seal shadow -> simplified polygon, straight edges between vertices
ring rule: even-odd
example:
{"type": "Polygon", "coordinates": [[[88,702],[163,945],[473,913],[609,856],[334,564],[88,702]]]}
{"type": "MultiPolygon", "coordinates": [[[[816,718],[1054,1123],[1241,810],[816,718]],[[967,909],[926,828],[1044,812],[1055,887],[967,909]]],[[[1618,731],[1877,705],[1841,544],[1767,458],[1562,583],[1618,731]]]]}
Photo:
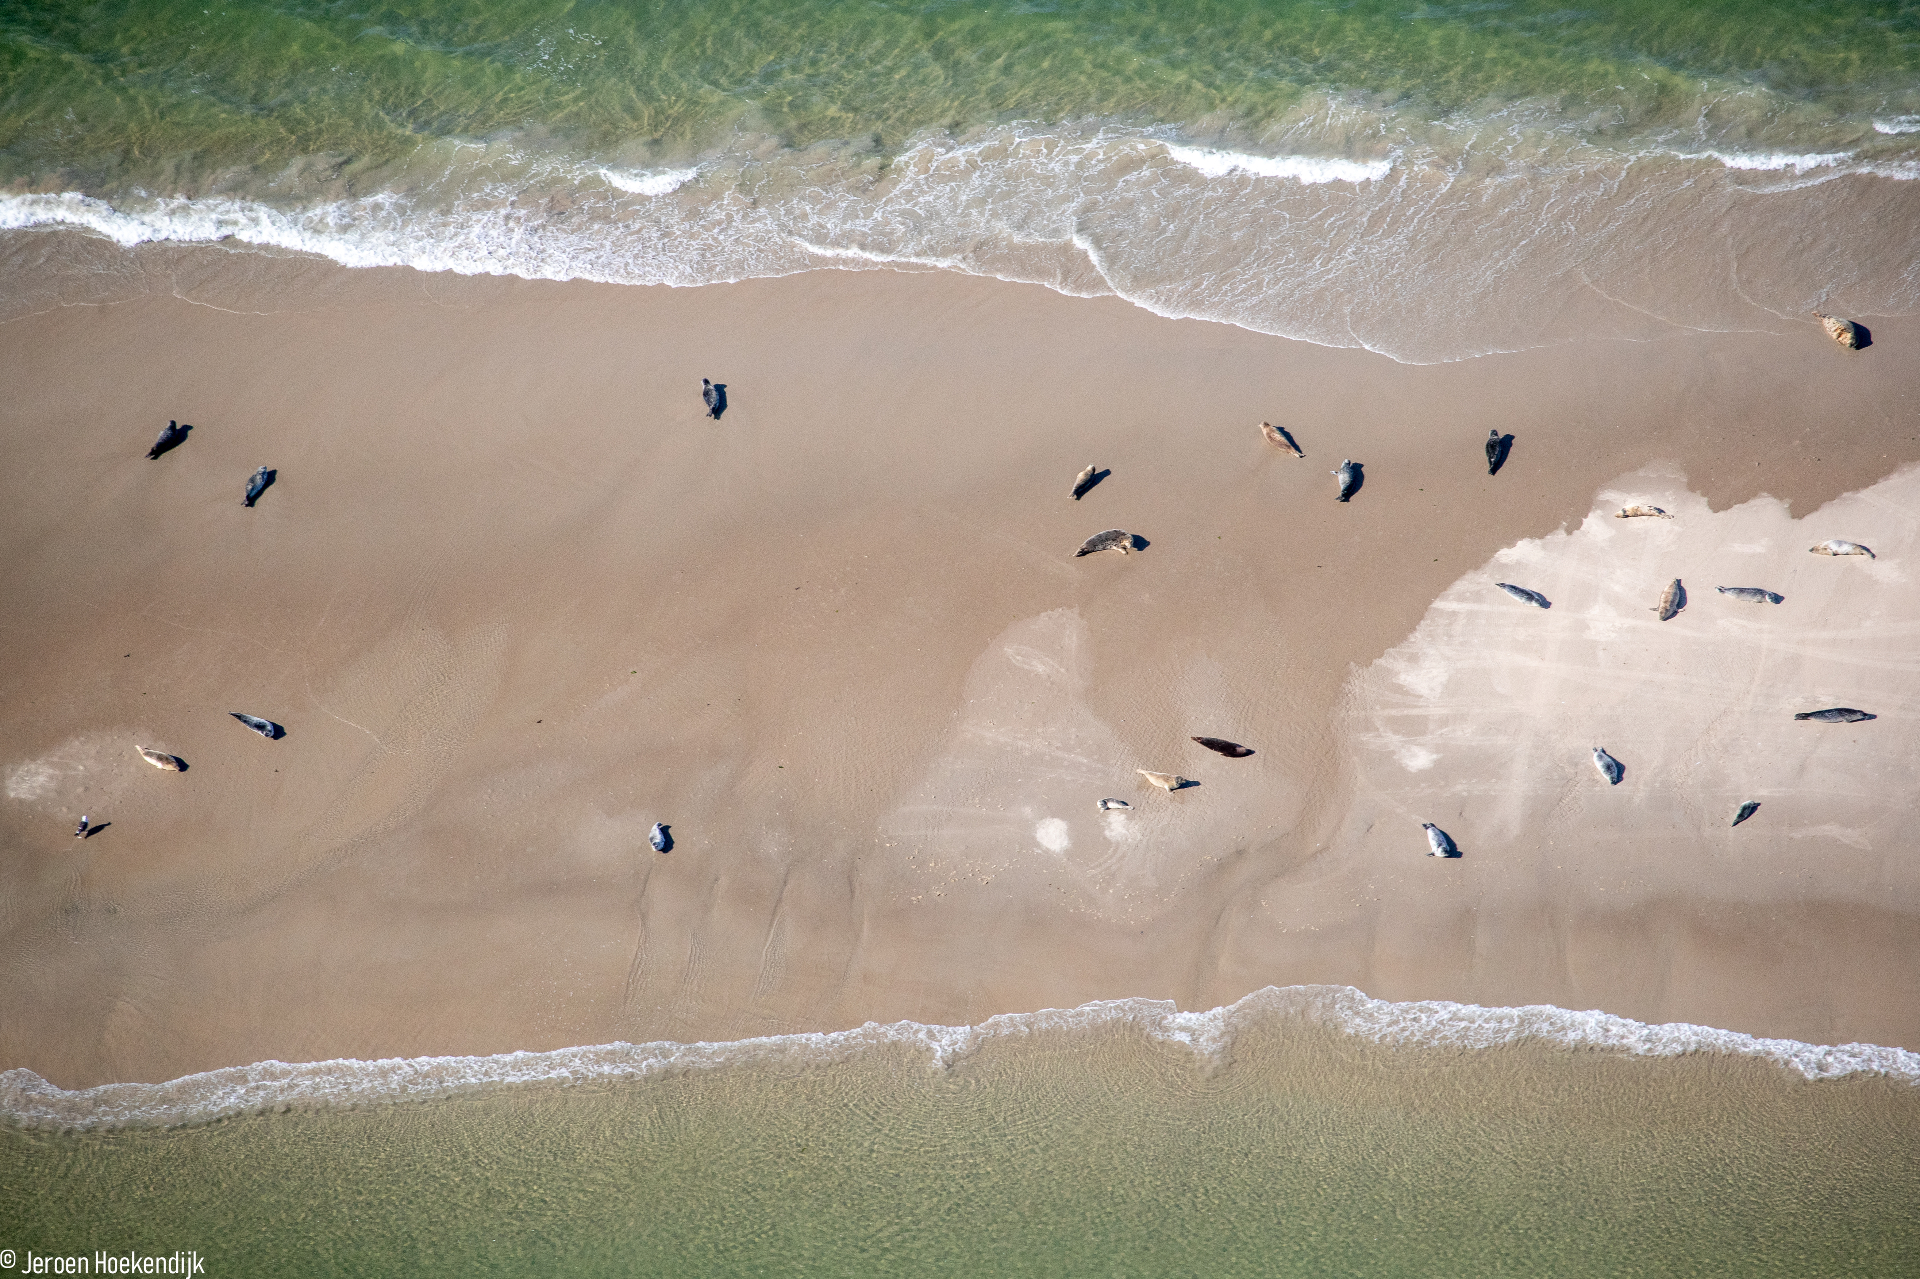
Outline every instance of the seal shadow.
{"type": "Polygon", "coordinates": [[[1082,486],[1073,494],[1074,500],[1078,501],[1095,488],[1111,474],[1111,468],[1096,470],[1082,486]]]}
{"type": "Polygon", "coordinates": [[[1856,350],[1865,349],[1873,344],[1872,334],[1870,329],[1864,324],[1858,321],[1853,321],[1856,337],[1856,350]]]}
{"type": "Polygon", "coordinates": [[[1146,549],[1152,544],[1147,538],[1138,534],[1130,534],[1130,546],[1131,550],[1138,551],[1146,549]]]}
{"type": "Polygon", "coordinates": [[[1497,475],[1508,460],[1515,438],[1513,434],[1508,433],[1501,436],[1494,444],[1493,453],[1489,463],[1489,475],[1497,475]]]}
{"type": "Polygon", "coordinates": [[[713,387],[716,393],[716,401],[711,411],[712,418],[717,421],[722,418],[729,406],[726,383],[713,382],[713,387]]]}
{"type": "Polygon", "coordinates": [[[89,828],[81,837],[82,842],[89,840],[97,834],[113,824],[110,822],[101,822],[90,826],[89,828]]]}

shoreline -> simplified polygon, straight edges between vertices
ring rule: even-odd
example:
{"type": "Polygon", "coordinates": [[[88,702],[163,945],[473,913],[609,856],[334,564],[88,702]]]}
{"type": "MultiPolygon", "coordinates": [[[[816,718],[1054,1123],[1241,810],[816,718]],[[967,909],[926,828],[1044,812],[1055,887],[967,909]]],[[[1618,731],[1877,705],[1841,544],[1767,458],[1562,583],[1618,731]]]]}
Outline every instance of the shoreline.
{"type": "MultiPolygon", "coordinates": [[[[1494,897],[1449,903],[1446,929],[1479,928],[1466,954],[1383,933],[1333,868],[1356,785],[1340,715],[1354,678],[1412,635],[1436,598],[1505,548],[1579,523],[1601,489],[1655,462],[1674,464],[1715,513],[1771,492],[1796,518],[1916,463],[1914,320],[1876,320],[1874,348],[1847,354],[1817,335],[1683,334],[1664,344],[1588,343],[1425,367],[946,273],[829,272],[689,290],[423,275],[212,248],[111,249],[122,299],[11,320],[5,569],[15,670],[0,679],[8,799],[0,1062],[70,1084],[178,1077],[244,1060],[480,1056],[585,1043],[727,1041],[869,1021],[972,1025],[998,1010],[1137,996],[1208,1008],[1267,985],[1350,984],[1394,1000],[1596,1005],[1639,1023],[1683,1021],[1786,1039],[1920,1045],[1920,1007],[1841,999],[1852,987],[1904,983],[1898,954],[1865,981],[1875,942],[1920,911],[1911,877],[1881,864],[1805,892],[1790,948],[1839,953],[1773,992],[1739,970],[1745,939],[1765,919],[1704,873],[1682,880],[1652,920],[1620,921],[1578,887],[1555,887],[1549,914],[1470,924],[1494,897]],[[1682,942],[1620,972],[1557,965],[1551,946],[1575,918],[1638,948],[1635,927],[1682,942]],[[1138,556],[1071,558],[1082,537],[1118,525],[1150,540],[1138,556]],[[1138,837],[1105,839],[1091,810],[1102,794],[1131,799],[1138,837]],[[128,763],[133,736],[192,761],[177,779],[128,763]],[[1135,792],[1134,766],[1202,777],[1184,797],[1135,792]],[[1348,454],[1368,464],[1363,492],[1341,507],[1324,472],[1348,454]],[[222,720],[234,708],[287,723],[289,739],[268,746],[222,720]],[[196,424],[189,443],[155,463],[140,456],[169,416],[196,424]],[[1256,745],[1253,761],[1217,761],[1184,741],[1203,732],[1256,745]],[[1517,435],[1513,460],[1489,480],[1478,447],[1489,427],[1517,435]],[[1292,426],[1308,459],[1281,456],[1257,437],[1262,418],[1292,426]],[[254,512],[239,507],[239,484],[262,463],[281,473],[254,512]],[[79,802],[114,827],[75,847],[66,810],[79,802]],[[699,376],[731,385],[726,418],[701,418],[699,376]],[[1089,460],[1113,474],[1077,504],[1065,489],[1089,460]],[[1303,923],[1275,931],[1256,903],[1281,895],[1303,923]],[[653,819],[675,825],[673,854],[644,850],[653,819]],[[1065,850],[1036,841],[1044,821],[1071,826],[1065,850]]],[[[36,286],[74,290],[73,263],[101,248],[58,244],[36,286]]]]}

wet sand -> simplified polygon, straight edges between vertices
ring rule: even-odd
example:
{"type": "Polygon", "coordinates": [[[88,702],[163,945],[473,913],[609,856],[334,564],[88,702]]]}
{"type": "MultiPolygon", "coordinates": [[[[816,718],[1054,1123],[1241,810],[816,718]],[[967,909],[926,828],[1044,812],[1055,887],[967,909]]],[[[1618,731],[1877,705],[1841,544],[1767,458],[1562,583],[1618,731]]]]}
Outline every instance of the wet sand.
{"type": "MultiPolygon", "coordinates": [[[[1810,1040],[1920,1045],[1919,877],[1899,850],[1912,790],[1872,795],[1872,819],[1771,820],[1822,773],[1776,777],[1738,858],[1725,843],[1719,788],[1694,829],[1651,802],[1616,826],[1563,823],[1550,846],[1511,808],[1452,865],[1428,859],[1403,791],[1453,774],[1393,764],[1366,699],[1448,590],[1524,540],[1575,528],[1622,477],[1661,463],[1694,531],[1765,492],[1795,521],[1920,459],[1918,323],[1872,319],[1874,347],[1842,352],[1807,318],[1755,315],[1756,332],[1584,344],[1424,368],[987,280],[863,271],[675,291],[368,271],[225,249],[106,250],[51,232],[10,242],[0,577],[7,662],[0,672],[0,1067],[28,1066],[67,1088],[259,1061],[496,1052],[618,1040],[717,1039],[908,1018],[937,1023],[1136,994],[1208,1009],[1265,984],[1351,983],[1381,998],[1553,1004],[1810,1040]],[[1642,889],[1546,868],[1607,855],[1631,837],[1642,889]],[[1118,526],[1148,540],[1140,553],[1072,558],[1082,538],[1118,526]],[[1366,487],[1342,506],[1327,472],[1347,456],[1366,464],[1366,487]],[[1841,855],[1790,831],[1823,824],[1867,831],[1841,855]],[[1490,427],[1518,438],[1507,468],[1488,478],[1480,447],[1490,427]],[[1308,455],[1296,461],[1259,438],[1262,418],[1290,427],[1308,455]],[[143,455],[169,417],[196,428],[159,461],[143,455]],[[1229,761],[1189,742],[1196,733],[1246,742],[1258,755],[1229,761]],[[136,743],[180,754],[190,771],[164,775],[137,759],[136,743]],[[1169,797],[1133,770],[1177,771],[1202,785],[1169,797]],[[703,417],[700,377],[728,385],[726,416],[703,417]],[[285,724],[271,743],[227,717],[238,709],[285,724]],[[1078,503],[1067,491],[1089,461],[1113,473],[1078,503]],[[240,498],[260,464],[280,473],[253,511],[240,498]],[[671,854],[645,846],[654,820],[673,826],[671,854]],[[73,840],[80,812],[108,828],[73,840]]],[[[1620,724],[1622,687],[1602,678],[1562,691],[1550,712],[1576,738],[1589,712],[1620,724]]],[[[1914,734],[1895,712],[1855,732],[1885,759],[1912,757],[1914,734]]],[[[1722,603],[1703,576],[1664,644],[1722,603]]],[[[1902,665],[1875,676],[1888,707],[1920,705],[1902,665]]],[[[1915,615],[1907,577],[1887,582],[1889,623],[1915,615]]],[[[1709,633],[1731,664],[1749,650],[1709,633]]]]}

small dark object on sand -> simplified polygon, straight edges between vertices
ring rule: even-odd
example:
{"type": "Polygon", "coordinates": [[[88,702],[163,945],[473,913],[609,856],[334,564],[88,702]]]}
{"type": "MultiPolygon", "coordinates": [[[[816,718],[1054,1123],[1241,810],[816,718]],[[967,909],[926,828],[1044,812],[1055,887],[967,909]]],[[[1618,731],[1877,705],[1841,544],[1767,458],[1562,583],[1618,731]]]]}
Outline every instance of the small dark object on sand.
{"type": "Polygon", "coordinates": [[[1210,750],[1231,758],[1243,758],[1255,754],[1254,749],[1223,739],[1195,735],[1191,740],[1210,750]]]}
{"type": "Polygon", "coordinates": [[[268,487],[273,484],[277,476],[277,471],[262,465],[249,479],[243,503],[246,507],[251,508],[268,487]]]}
{"type": "Polygon", "coordinates": [[[650,844],[656,852],[664,854],[670,850],[673,845],[673,841],[667,825],[663,823],[656,822],[650,830],[648,838],[650,844]]]}
{"type": "Polygon", "coordinates": [[[1430,856],[1453,859],[1461,856],[1458,847],[1449,835],[1432,823],[1422,823],[1430,846],[1430,856]]]}
{"type": "Polygon", "coordinates": [[[1336,500],[1343,503],[1349,502],[1352,496],[1359,491],[1364,482],[1363,466],[1347,458],[1339,468],[1331,472],[1340,481],[1336,500]]]}
{"type": "Polygon", "coordinates": [[[1810,712],[1795,713],[1795,721],[1811,721],[1823,723],[1850,723],[1874,720],[1877,716],[1854,708],[1844,707],[1836,707],[1810,712]]]}
{"type": "Polygon", "coordinates": [[[1756,801],[1748,801],[1741,804],[1731,824],[1736,827],[1753,816],[1761,805],[1756,801]]]}
{"type": "Polygon", "coordinates": [[[1117,550],[1123,555],[1127,554],[1133,549],[1134,543],[1133,535],[1123,530],[1115,529],[1101,532],[1087,539],[1075,554],[1075,558],[1110,550],[1117,550]]]}
{"type": "Polygon", "coordinates": [[[178,445],[186,439],[189,432],[193,429],[191,425],[182,426],[176,421],[170,420],[168,427],[164,429],[146,455],[149,460],[156,459],[178,445]]]}
{"type": "Polygon", "coordinates": [[[271,740],[276,740],[283,736],[285,730],[278,724],[263,718],[240,712],[229,712],[230,715],[251,730],[271,740]]]}
{"type": "Polygon", "coordinates": [[[1099,483],[1103,476],[1094,464],[1090,464],[1077,475],[1071,493],[1072,499],[1078,501],[1089,491],[1099,483]]]}
{"type": "Polygon", "coordinates": [[[710,379],[702,378],[702,398],[706,408],[706,417],[718,419],[726,408],[725,384],[715,384],[710,379]]]}
{"type": "Polygon", "coordinates": [[[83,815],[80,819],[77,827],[74,833],[76,838],[85,839],[88,833],[90,825],[89,816],[83,815]]]}
{"type": "Polygon", "coordinates": [[[1498,430],[1491,430],[1485,444],[1485,452],[1489,475],[1496,475],[1505,463],[1510,453],[1515,437],[1510,434],[1502,435],[1498,430]]]}

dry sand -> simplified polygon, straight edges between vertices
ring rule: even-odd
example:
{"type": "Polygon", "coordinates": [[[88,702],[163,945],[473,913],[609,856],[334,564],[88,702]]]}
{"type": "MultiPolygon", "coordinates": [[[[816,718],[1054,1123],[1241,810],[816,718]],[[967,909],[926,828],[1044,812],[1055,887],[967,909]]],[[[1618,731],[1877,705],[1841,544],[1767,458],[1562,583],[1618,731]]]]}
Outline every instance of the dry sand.
{"type": "Polygon", "coordinates": [[[9,240],[0,539],[0,1067],[28,1066],[67,1088],[259,1060],[494,1052],[616,1040],[725,1038],[908,1017],[933,1023],[1132,994],[1210,1008],[1268,983],[1347,982],[1380,997],[1552,1003],[1806,1039],[1920,1045],[1919,882],[1899,834],[1913,807],[1913,479],[1855,496],[1859,519],[1806,517],[1920,459],[1920,322],[1873,319],[1875,346],[1845,353],[1808,318],[1756,316],[1757,332],[1582,344],[1425,369],[988,280],[862,271],[678,291],[431,276],[208,248],[123,251],[53,231],[9,240]],[[1637,488],[1680,518],[1601,536],[1581,521],[1638,470],[1637,488]],[[1709,592],[1762,539],[1754,567],[1789,603],[1764,616],[1709,592]],[[1516,555],[1556,608],[1540,615],[1485,584],[1516,555]],[[1772,721],[1837,699],[1884,713],[1859,729],[1772,721]],[[1873,564],[1819,559],[1794,548],[1833,535],[1896,547],[1873,564]],[[1612,795],[1578,754],[1598,731],[1630,770],[1612,795]],[[1669,624],[1631,611],[1678,574],[1693,602],[1669,624]],[[1082,538],[1114,526],[1142,535],[1144,551],[1072,558],[1082,538]],[[1420,819],[1449,825],[1468,856],[1426,859],[1420,819]],[[1512,461],[1490,479],[1480,452],[1489,427],[1517,435],[1512,461]],[[187,443],[155,462],[143,454],[168,417],[195,425],[187,443]],[[1330,470],[1348,456],[1367,466],[1362,493],[1337,505],[1330,470]],[[1432,697],[1396,678],[1437,660],[1460,667],[1432,697]],[[718,424],[702,416],[700,376],[727,383],[731,408],[718,424]],[[1308,454],[1296,461],[1260,439],[1262,418],[1289,426],[1308,454]],[[1189,742],[1198,733],[1246,742],[1260,753],[1230,761],[1189,742]],[[136,743],[181,754],[190,771],[165,775],[137,759],[136,743]],[[1179,772],[1202,785],[1167,796],[1134,769],[1179,772]],[[227,717],[238,709],[287,725],[270,743],[227,717]],[[1087,462],[1113,472],[1080,503],[1067,492],[1087,462]],[[253,511],[240,496],[262,463],[280,475],[253,511]],[[1522,669],[1460,660],[1473,647],[1539,661],[1522,669]],[[1763,799],[1760,817],[1729,833],[1737,798],[1763,799]],[[672,824],[672,853],[646,848],[653,821],[672,824]],[[73,840],[80,812],[108,828],[73,840]]]}

